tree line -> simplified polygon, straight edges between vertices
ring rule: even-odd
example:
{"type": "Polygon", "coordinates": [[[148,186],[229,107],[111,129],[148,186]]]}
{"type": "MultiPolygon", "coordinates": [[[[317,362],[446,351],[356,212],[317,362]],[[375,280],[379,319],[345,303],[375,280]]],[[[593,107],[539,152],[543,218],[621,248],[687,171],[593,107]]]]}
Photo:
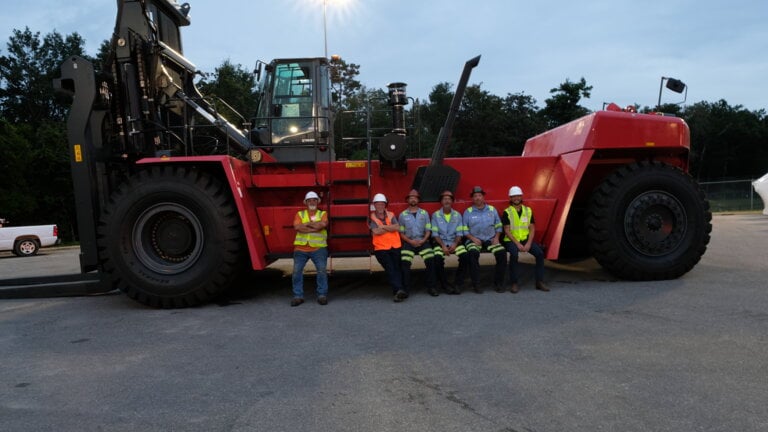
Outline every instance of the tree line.
{"type": "MultiPolygon", "coordinates": [[[[0,49],[0,216],[15,224],[57,223],[64,240],[75,240],[75,214],[65,122],[70,100],[54,92],[51,81],[60,75],[60,66],[67,57],[77,55],[87,58],[98,66],[106,56],[109,44],[105,41],[96,55],[92,56],[85,52],[83,38],[77,33],[62,35],[56,31],[43,35],[27,28],[13,31],[4,50],[0,49]]],[[[542,107],[536,99],[521,92],[501,96],[490,93],[479,84],[468,85],[458,113],[448,156],[487,156],[520,154],[528,138],[589,113],[579,102],[590,97],[592,87],[582,78],[577,81],[566,80],[551,90],[542,107]]],[[[741,178],[756,178],[764,174],[768,165],[768,118],[764,109],[754,111],[720,100],[683,106],[668,104],[657,107],[636,107],[639,112],[661,111],[679,116],[687,122],[691,131],[691,174],[700,181],[741,178]]],[[[361,66],[337,59],[332,61],[332,84],[337,95],[336,148],[338,157],[357,159],[368,157],[364,143],[341,142],[340,135],[365,137],[364,123],[357,114],[369,108],[374,114],[374,122],[385,123],[389,120],[386,89],[365,87],[358,80],[361,66]]],[[[426,101],[413,100],[406,110],[411,139],[408,157],[429,157],[453,97],[452,83],[436,83],[426,101]]],[[[198,84],[203,94],[220,97],[247,117],[255,115],[258,99],[256,75],[241,65],[225,60],[212,72],[204,75],[198,84]]]]}

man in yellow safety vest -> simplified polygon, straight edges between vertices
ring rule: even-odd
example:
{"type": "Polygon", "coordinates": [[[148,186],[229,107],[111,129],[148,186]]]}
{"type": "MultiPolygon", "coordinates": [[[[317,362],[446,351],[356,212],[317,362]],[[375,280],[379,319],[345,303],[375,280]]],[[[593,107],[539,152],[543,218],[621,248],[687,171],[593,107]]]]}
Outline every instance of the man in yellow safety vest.
{"type": "Polygon", "coordinates": [[[320,197],[316,192],[310,191],[305,196],[304,202],[307,208],[298,212],[295,216],[293,225],[296,232],[293,257],[294,263],[292,278],[293,296],[290,306],[298,306],[304,302],[303,281],[303,271],[308,260],[312,260],[317,272],[317,302],[321,305],[326,305],[328,292],[327,267],[328,250],[327,245],[327,230],[328,220],[327,213],[318,208],[320,197]]]}
{"type": "Polygon", "coordinates": [[[519,292],[517,272],[518,257],[520,252],[527,252],[534,256],[536,261],[535,280],[536,289],[547,292],[549,288],[543,283],[544,269],[544,254],[540,245],[534,242],[535,229],[533,212],[531,208],[523,204],[523,193],[521,187],[513,186],[508,191],[510,206],[506,208],[502,215],[502,225],[505,236],[503,240],[506,249],[510,254],[509,262],[510,284],[510,292],[515,293],[519,292]]]}

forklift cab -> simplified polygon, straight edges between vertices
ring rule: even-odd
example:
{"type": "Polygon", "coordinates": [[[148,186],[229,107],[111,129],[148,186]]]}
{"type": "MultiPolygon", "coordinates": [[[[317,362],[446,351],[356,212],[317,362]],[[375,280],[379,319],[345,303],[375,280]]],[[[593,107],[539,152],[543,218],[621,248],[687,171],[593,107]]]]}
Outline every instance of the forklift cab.
{"type": "Polygon", "coordinates": [[[272,155],[278,162],[309,162],[334,160],[332,129],[333,115],[331,103],[330,78],[328,60],[324,58],[308,58],[304,59],[276,59],[265,67],[266,73],[260,83],[260,101],[252,135],[254,143],[272,155]]]}

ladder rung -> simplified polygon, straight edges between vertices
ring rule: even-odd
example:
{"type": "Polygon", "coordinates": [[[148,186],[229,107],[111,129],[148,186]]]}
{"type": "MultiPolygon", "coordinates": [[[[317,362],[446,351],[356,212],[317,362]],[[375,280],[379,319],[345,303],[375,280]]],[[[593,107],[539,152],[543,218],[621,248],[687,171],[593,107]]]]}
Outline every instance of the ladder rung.
{"type": "Polygon", "coordinates": [[[367,184],[369,179],[365,178],[355,178],[353,179],[339,179],[331,181],[335,184],[367,184]]]}
{"type": "Polygon", "coordinates": [[[368,202],[368,198],[348,198],[346,199],[334,199],[333,202],[335,204],[364,204],[368,202]]]}

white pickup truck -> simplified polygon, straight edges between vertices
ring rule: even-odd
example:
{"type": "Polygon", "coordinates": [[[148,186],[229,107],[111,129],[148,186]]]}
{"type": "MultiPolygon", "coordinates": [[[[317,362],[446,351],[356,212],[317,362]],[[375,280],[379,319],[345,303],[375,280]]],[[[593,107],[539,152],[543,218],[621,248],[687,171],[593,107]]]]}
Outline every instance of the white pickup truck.
{"type": "Polygon", "coordinates": [[[58,242],[58,225],[23,226],[15,227],[4,227],[5,220],[0,219],[0,251],[5,251],[9,250],[18,256],[29,256],[36,255],[41,247],[52,246],[58,242]]]}

